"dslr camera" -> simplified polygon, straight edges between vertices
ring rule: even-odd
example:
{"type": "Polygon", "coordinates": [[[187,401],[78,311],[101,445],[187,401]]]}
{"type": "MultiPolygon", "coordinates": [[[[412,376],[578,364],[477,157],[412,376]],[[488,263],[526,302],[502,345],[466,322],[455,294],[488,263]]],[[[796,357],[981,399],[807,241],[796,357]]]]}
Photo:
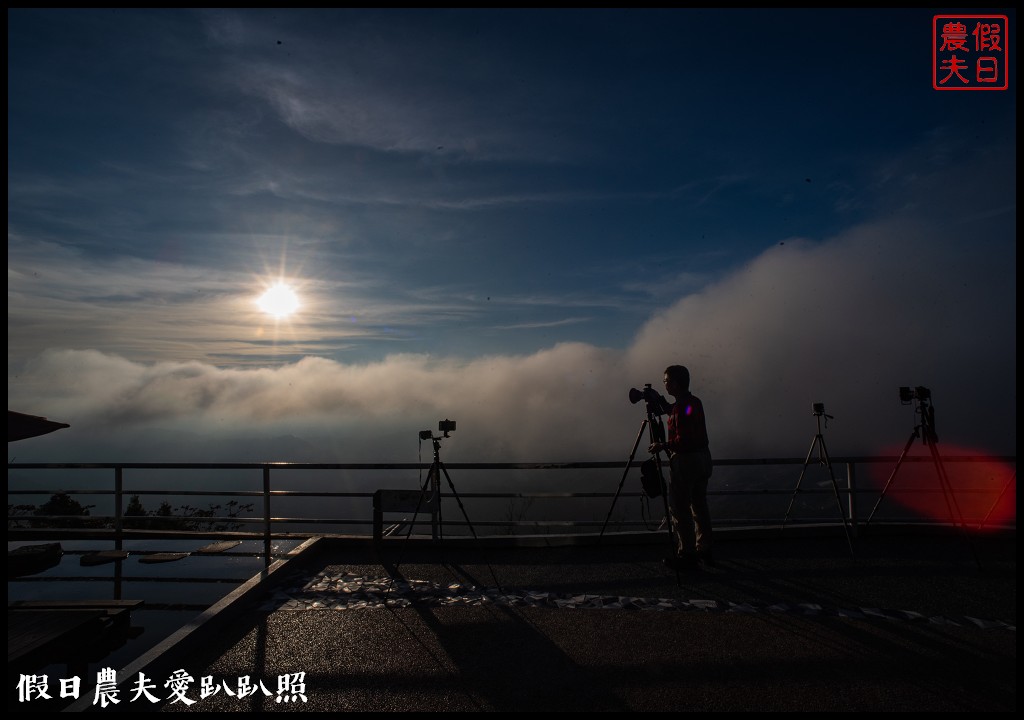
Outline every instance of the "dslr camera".
{"type": "Polygon", "coordinates": [[[652,388],[652,384],[645,384],[642,391],[635,388],[629,389],[629,399],[632,404],[635,404],[642,400],[646,402],[648,411],[660,415],[665,413],[666,402],[662,396],[652,388]]]}
{"type": "Polygon", "coordinates": [[[927,402],[931,397],[931,392],[927,387],[919,386],[913,388],[906,386],[901,386],[899,389],[901,404],[909,404],[915,400],[927,402]]]}

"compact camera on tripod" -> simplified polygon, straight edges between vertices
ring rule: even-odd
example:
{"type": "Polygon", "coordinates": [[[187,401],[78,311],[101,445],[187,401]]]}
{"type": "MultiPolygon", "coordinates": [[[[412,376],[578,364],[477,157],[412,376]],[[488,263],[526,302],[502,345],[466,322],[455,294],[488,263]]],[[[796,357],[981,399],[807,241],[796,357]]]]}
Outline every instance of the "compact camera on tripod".
{"type": "MultiPolygon", "coordinates": [[[[438,428],[444,438],[450,437],[449,433],[456,430],[456,421],[446,420],[439,421],[438,428]]],[[[435,439],[431,430],[423,430],[419,432],[419,440],[426,440],[435,439]]]]}

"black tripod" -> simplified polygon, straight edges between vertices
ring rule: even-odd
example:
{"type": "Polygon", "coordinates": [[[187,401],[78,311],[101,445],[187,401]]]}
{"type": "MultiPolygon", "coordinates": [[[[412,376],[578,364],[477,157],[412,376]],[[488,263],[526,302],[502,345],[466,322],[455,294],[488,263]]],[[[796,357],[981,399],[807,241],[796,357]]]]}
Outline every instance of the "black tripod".
{"type": "Polygon", "coordinates": [[[833,469],[822,432],[822,420],[824,416],[826,429],[828,420],[835,418],[825,413],[823,403],[814,403],[811,408],[817,423],[817,432],[812,441],[783,521],[782,529],[784,529],[794,505],[797,495],[800,491],[802,482],[812,455],[816,447],[818,448],[818,465],[825,465],[828,469],[834,494],[843,524],[846,537],[851,556],[855,554],[849,524],[843,507],[833,469]]]}
{"type": "MultiPolygon", "coordinates": [[[[441,421],[442,436],[435,436],[427,430],[420,433],[421,439],[431,439],[433,447],[433,461],[428,471],[426,482],[421,489],[421,505],[425,496],[434,498],[436,502],[436,520],[432,525],[432,536],[435,541],[443,541],[443,524],[441,508],[441,491],[440,476],[443,474],[474,539],[478,540],[475,529],[469,518],[462,501],[446,468],[440,459],[440,445],[442,439],[450,437],[449,430],[445,428],[444,423],[451,421],[441,421]]],[[[413,521],[410,525],[410,534],[415,523],[416,515],[414,514],[413,521]]]]}
{"type": "MultiPolygon", "coordinates": [[[[421,487],[418,503],[409,526],[405,541],[409,541],[421,508],[425,504],[432,504],[436,510],[436,517],[432,523],[432,540],[440,543],[443,539],[443,526],[441,508],[441,487],[440,478],[443,474],[475,541],[479,541],[475,528],[470,520],[463,503],[445,466],[440,458],[440,446],[443,439],[450,437],[449,432],[455,430],[455,421],[444,420],[439,423],[440,436],[436,436],[429,430],[421,431],[419,435],[421,441],[427,439],[431,440],[433,447],[433,461],[428,470],[427,479],[421,487]]],[[[401,561],[400,557],[390,569],[392,584],[397,576],[401,561]]],[[[485,561],[500,592],[501,587],[489,563],[485,561]]]]}
{"type": "Polygon", "coordinates": [[[869,525],[895,478],[915,439],[920,438],[929,450],[945,500],[951,523],[956,525],[970,546],[976,563],[981,566],[974,544],[966,533],[966,526],[961,512],[952,490],[938,447],[938,438],[935,429],[935,412],[931,402],[931,394],[929,389],[921,386],[915,388],[901,387],[900,392],[901,401],[904,405],[916,400],[915,414],[920,415],[921,423],[915,426],[895,466],[871,512],[865,524],[865,529],[869,525]]]}
{"type": "Polygon", "coordinates": [[[1015,484],[1016,474],[1016,470],[1014,472],[1003,486],[999,494],[994,501],[988,511],[979,524],[977,530],[983,530],[987,524],[989,519],[1004,497],[1011,486],[1015,484]]]}
{"type": "MultiPolygon", "coordinates": [[[[600,543],[609,522],[616,503],[621,493],[627,476],[645,432],[649,429],[649,443],[663,443],[665,439],[664,427],[660,417],[663,413],[663,400],[652,388],[651,384],[646,384],[643,392],[631,388],[629,395],[631,402],[635,404],[641,399],[646,399],[646,417],[642,422],[615,495],[598,539],[600,543]]],[[[669,539],[673,555],[675,551],[675,538],[672,531],[667,498],[667,490],[659,451],[652,458],[656,476],[655,481],[663,501],[669,539]]]]}

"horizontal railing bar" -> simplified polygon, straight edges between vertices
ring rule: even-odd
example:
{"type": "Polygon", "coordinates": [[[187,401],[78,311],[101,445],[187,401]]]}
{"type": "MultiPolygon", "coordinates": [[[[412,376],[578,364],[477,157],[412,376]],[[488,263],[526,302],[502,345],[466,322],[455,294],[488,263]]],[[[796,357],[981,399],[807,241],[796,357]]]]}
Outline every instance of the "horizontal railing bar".
{"type": "MultiPolygon", "coordinates": [[[[168,489],[166,490],[123,490],[120,494],[129,497],[133,495],[145,496],[164,495],[178,496],[261,497],[265,494],[258,490],[225,490],[221,491],[168,489]]],[[[7,494],[28,495],[55,494],[59,493],[87,495],[114,495],[118,494],[116,490],[82,489],[9,489],[7,494]]],[[[368,498],[373,497],[373,492],[331,492],[276,490],[271,490],[270,495],[277,496],[349,497],[368,498]]]]}
{"type": "MultiPolygon", "coordinates": [[[[604,520],[506,520],[474,520],[469,523],[463,521],[443,520],[442,526],[465,526],[470,524],[484,526],[510,526],[525,527],[537,524],[554,524],[570,526],[604,526],[604,520]]],[[[365,518],[321,518],[299,517],[274,517],[268,521],[274,524],[346,525],[372,526],[372,520],[365,518]]],[[[34,530],[39,531],[74,530],[113,531],[113,527],[74,527],[57,525],[40,527],[12,527],[7,530],[34,530]]],[[[237,534],[246,531],[236,530],[213,530],[170,528],[164,530],[181,533],[185,537],[200,535],[218,536],[222,534],[237,534]]],[[[747,523],[756,520],[757,524],[774,524],[779,522],[779,518],[722,518],[716,520],[716,525],[731,522],[747,523]]],[[[655,524],[661,520],[616,520],[607,522],[609,526],[642,526],[655,524]]],[[[408,518],[392,520],[406,524],[429,525],[433,522],[430,516],[421,514],[414,522],[408,518]]],[[[128,533],[134,532],[161,531],[159,527],[128,526],[123,529],[128,533]]],[[[813,518],[801,516],[789,520],[790,524],[807,522],[813,518]]],[[[969,525],[978,522],[981,518],[964,516],[964,523],[969,525]]],[[[247,523],[260,524],[268,522],[263,518],[248,518],[247,523]]],[[[831,522],[839,522],[838,517],[819,518],[831,522]]],[[[261,537],[258,533],[251,533],[246,536],[257,540],[261,537]]]]}
{"type": "MultiPolygon", "coordinates": [[[[314,463],[268,462],[264,463],[8,463],[8,469],[213,469],[221,470],[233,469],[315,470],[428,470],[433,463],[314,463]]],[[[528,470],[555,469],[623,469],[628,463],[624,461],[588,461],[584,462],[541,463],[443,463],[447,469],[528,470]]],[[[757,458],[753,459],[716,459],[713,466],[784,465],[805,465],[805,458],[757,458]]],[[[838,456],[829,458],[833,465],[896,462],[900,456],[838,456]]],[[[1016,462],[1016,456],[995,456],[975,455],[943,456],[942,462],[1016,462]]],[[[904,456],[903,462],[932,462],[933,458],[929,455],[904,456]]]]}
{"type": "MultiPolygon", "coordinates": [[[[314,526],[359,526],[361,532],[374,525],[371,517],[345,518],[271,517],[271,499],[309,498],[366,500],[375,496],[373,492],[341,492],[306,490],[272,489],[272,479],[283,485],[279,471],[346,471],[419,470],[421,479],[410,489],[413,493],[422,486],[422,471],[432,468],[434,463],[9,463],[9,485],[12,481],[10,470],[113,470],[113,489],[8,489],[9,497],[65,494],[73,496],[111,496],[115,515],[8,515],[8,536],[39,537],[43,531],[79,533],[114,533],[116,537],[175,532],[191,537],[253,537],[268,541],[286,537],[271,526],[292,525],[307,526],[307,535],[314,526]],[[261,470],[263,489],[199,490],[157,489],[123,490],[124,470],[156,471],[183,470],[232,471],[261,470]],[[253,503],[227,502],[229,512],[245,512],[237,516],[157,515],[123,515],[124,499],[134,496],[179,498],[178,504],[188,497],[262,499],[262,508],[251,515],[253,503]],[[247,534],[238,528],[262,525],[262,532],[247,534]]],[[[708,497],[756,497],[785,496],[823,497],[835,494],[842,497],[852,524],[858,526],[855,500],[880,493],[878,487],[855,487],[856,465],[903,462],[933,464],[937,459],[926,453],[910,456],[865,456],[832,458],[834,484],[816,482],[810,487],[793,487],[792,481],[780,479],[784,473],[773,471],[777,478],[755,478],[762,483],[771,482],[774,487],[735,489],[709,489],[708,497]]],[[[655,518],[636,520],[514,520],[510,519],[466,521],[444,520],[425,511],[413,521],[402,520],[408,526],[432,526],[436,529],[473,526],[496,528],[620,528],[645,527],[649,529],[658,522],[655,518]]],[[[646,497],[642,492],[622,492],[621,481],[618,492],[439,492],[442,500],[460,499],[486,501],[636,498],[646,497]]],[[[621,470],[641,463],[619,461],[555,463],[453,463],[443,466],[454,471],[529,470],[621,470]]],[[[954,483],[921,487],[904,483],[885,489],[892,494],[940,495],[951,492],[958,496],[993,495],[993,488],[959,487],[954,483]]],[[[821,468],[824,463],[797,458],[719,459],[713,464],[717,467],[796,466],[821,468]]],[[[1016,463],[1016,456],[959,455],[940,458],[945,463],[1016,463]]],[[[778,518],[765,519],[718,518],[715,525],[730,526],[754,523],[771,526],[787,522],[778,518]]],[[[1016,471],[1002,479],[1003,493],[1015,483],[1016,471]]],[[[960,517],[961,524],[987,523],[989,515],[979,519],[960,517]]],[[[161,484],[176,481],[187,483],[188,477],[165,475],[161,484]]],[[[212,503],[206,511],[184,505],[184,511],[212,512],[223,508],[212,503]]],[[[393,479],[380,481],[395,484],[413,484],[409,478],[393,479]]],[[[816,522],[802,515],[791,524],[816,522]]],[[[95,475],[82,482],[103,484],[95,475]]],[[[230,478],[233,485],[248,485],[237,477],[230,478]]],[[[349,503],[347,512],[360,512],[355,503],[349,503]]],[[[154,481],[135,474],[134,482],[154,481]]],[[[826,522],[837,523],[843,516],[826,518],[826,522]]],[[[24,475],[13,478],[15,482],[26,482],[24,475]]],[[[986,481],[994,481],[998,473],[992,473],[986,481]]],[[[68,482],[68,478],[61,476],[57,482],[68,482]]],[[[296,484],[291,475],[288,484],[296,484]]]]}
{"type": "MultiPolygon", "coordinates": [[[[605,492],[570,493],[483,493],[461,492],[456,497],[482,499],[569,499],[578,498],[605,499],[615,497],[615,493],[605,492]]],[[[798,492],[803,495],[830,495],[834,493],[833,487],[818,488],[777,488],[708,490],[707,496],[776,495],[788,495],[798,492]]],[[[187,491],[170,490],[124,491],[121,495],[176,496],[247,497],[262,497],[263,493],[259,491],[187,491]]],[[[351,493],[339,493],[307,491],[274,490],[269,493],[274,497],[332,497],[369,499],[373,497],[373,492],[351,493]]],[[[8,490],[8,495],[49,495],[61,493],[71,495],[117,495],[115,490],[69,489],[39,489],[35,490],[8,490]]],[[[940,494],[945,492],[942,488],[893,485],[886,493],[940,494]]],[[[878,487],[849,489],[841,486],[836,488],[840,494],[873,495],[879,493],[878,487]]],[[[991,489],[950,486],[957,495],[978,494],[991,494],[991,489]]],[[[645,497],[644,493],[624,492],[617,496],[623,498],[645,497]]],[[[126,517],[165,517],[193,519],[206,519],[187,516],[147,516],[123,516],[126,517]]],[[[441,499],[454,499],[456,495],[449,493],[441,493],[441,499]]],[[[30,517],[41,518],[52,516],[15,516],[30,517]]],[[[105,516],[74,516],[96,518],[105,516]]]]}
{"type": "MultiPolygon", "coordinates": [[[[120,582],[190,583],[199,584],[240,584],[248,581],[250,577],[230,578],[221,578],[190,576],[180,577],[158,576],[129,576],[123,575],[119,578],[120,582]]],[[[47,582],[51,581],[98,582],[102,581],[111,582],[112,578],[108,576],[67,576],[45,575],[43,576],[22,576],[15,578],[9,578],[9,581],[47,582]]]]}

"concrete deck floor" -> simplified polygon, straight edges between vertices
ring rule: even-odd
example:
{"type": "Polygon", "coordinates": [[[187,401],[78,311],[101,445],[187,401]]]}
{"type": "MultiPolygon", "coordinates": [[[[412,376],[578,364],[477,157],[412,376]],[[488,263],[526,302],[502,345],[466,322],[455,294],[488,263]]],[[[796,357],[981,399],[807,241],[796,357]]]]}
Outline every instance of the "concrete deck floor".
{"type": "MultiPolygon", "coordinates": [[[[879,532],[858,540],[852,557],[842,534],[787,529],[786,533],[717,533],[717,567],[677,576],[659,561],[668,543],[656,537],[585,539],[566,545],[540,539],[528,545],[498,547],[451,539],[438,546],[391,539],[379,552],[362,542],[323,538],[261,583],[242,591],[179,641],[120,673],[122,703],[105,711],[824,711],[1016,711],[1016,532],[967,541],[961,534],[935,531],[879,532]],[[177,669],[195,678],[185,696],[196,702],[129,700],[140,670],[158,686],[153,692],[167,698],[164,682],[177,669]],[[280,702],[278,679],[302,680],[303,698],[280,702]],[[239,698],[238,680],[244,676],[267,689],[239,698]],[[200,677],[211,676],[219,692],[200,699],[200,677]],[[379,606],[392,574],[408,582],[390,588],[388,608],[379,606]]],[[[76,710],[98,709],[89,697],[77,703],[76,710]]]]}

